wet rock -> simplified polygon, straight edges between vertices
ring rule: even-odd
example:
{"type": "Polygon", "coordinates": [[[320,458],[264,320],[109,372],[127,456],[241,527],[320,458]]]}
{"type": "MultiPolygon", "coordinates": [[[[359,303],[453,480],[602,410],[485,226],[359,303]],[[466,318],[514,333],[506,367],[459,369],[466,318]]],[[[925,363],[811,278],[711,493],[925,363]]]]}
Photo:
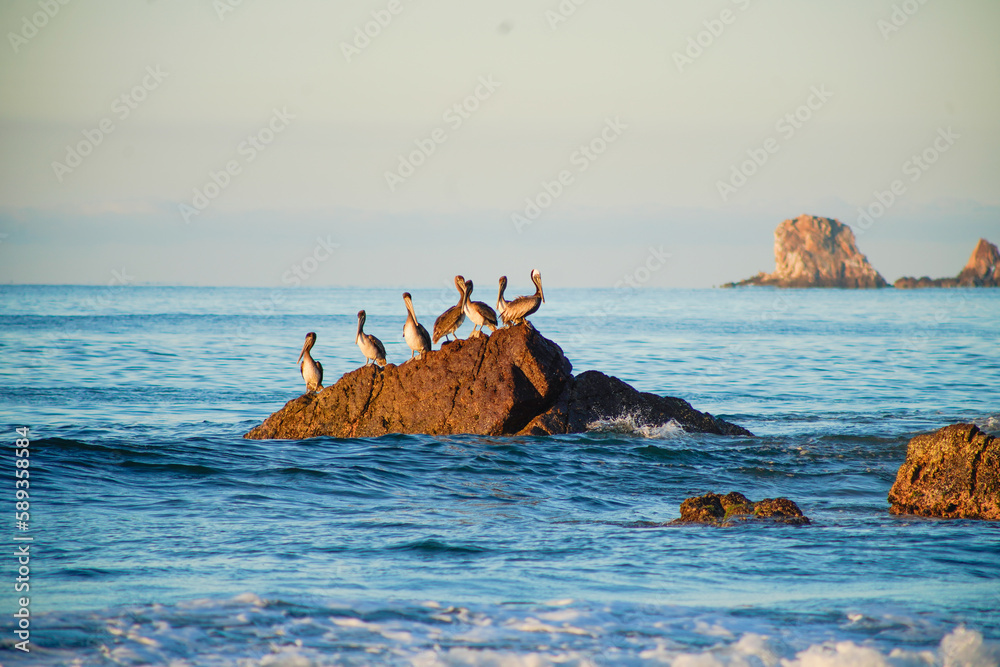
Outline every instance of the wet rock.
{"type": "Polygon", "coordinates": [[[888,287],[887,282],[870,264],[865,256],[858,251],[852,229],[834,219],[806,215],[802,215],[797,218],[783,221],[775,230],[775,270],[772,274],[760,273],[749,279],[724,285],[724,287],[736,287],[748,285],[765,285],[788,288],[819,287],[846,288],[873,288],[888,287]]]}
{"type": "Polygon", "coordinates": [[[445,343],[442,348],[399,366],[390,363],[382,370],[369,365],[350,372],[318,394],[306,394],[291,401],[244,436],[253,439],[297,439],[321,436],[344,437],[374,437],[390,433],[509,435],[518,434],[536,435],[585,431],[595,419],[629,413],[658,426],[673,420],[688,430],[737,435],[752,435],[747,430],[693,409],[686,401],[642,393],[617,379],[592,370],[572,378],[572,366],[558,346],[529,326],[514,326],[486,335],[445,343]]]}
{"type": "Polygon", "coordinates": [[[895,281],[894,287],[906,289],[936,287],[1000,287],[1000,251],[997,246],[981,238],[974,249],[967,264],[955,278],[946,278],[932,279],[926,276],[921,278],[903,277],[895,281]]]}
{"type": "Polygon", "coordinates": [[[585,432],[592,424],[624,417],[633,426],[657,427],[673,422],[688,431],[714,433],[724,435],[754,435],[746,429],[695,409],[687,402],[679,398],[665,397],[639,391],[617,378],[591,369],[580,374],[567,383],[551,408],[531,421],[519,433],[525,435],[543,435],[585,432]]]}
{"type": "Polygon", "coordinates": [[[674,525],[699,523],[720,526],[729,526],[739,522],[766,521],[793,524],[810,524],[809,520],[792,500],[781,497],[753,502],[739,492],[731,492],[723,496],[713,493],[686,499],[680,505],[681,518],[670,523],[674,525]]]}
{"type": "Polygon", "coordinates": [[[888,495],[891,513],[947,518],[967,518],[1000,521],[1000,439],[984,433],[972,424],[953,424],[932,433],[919,435],[910,440],[905,461],[899,469],[894,483],[888,495]]]}

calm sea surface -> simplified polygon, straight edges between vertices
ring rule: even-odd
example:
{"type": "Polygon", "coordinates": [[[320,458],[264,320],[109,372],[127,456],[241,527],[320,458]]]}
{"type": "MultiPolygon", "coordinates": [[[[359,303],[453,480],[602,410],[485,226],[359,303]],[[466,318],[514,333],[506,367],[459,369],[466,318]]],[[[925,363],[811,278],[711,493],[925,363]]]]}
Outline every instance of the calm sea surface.
{"type": "MultiPolygon", "coordinates": [[[[540,332],[561,345],[577,372],[597,368],[647,391],[683,398],[758,434],[739,438],[687,433],[672,425],[638,425],[614,414],[585,434],[544,438],[397,435],[357,440],[247,441],[241,435],[305,389],[295,363],[306,331],[316,331],[327,385],[365,361],[353,342],[357,310],[368,310],[367,330],[385,341],[391,363],[405,360],[403,290],[2,286],[0,292],[0,413],[7,453],[0,460],[0,509],[8,521],[0,576],[0,663],[43,665],[621,665],[996,665],[1000,659],[1000,523],[891,517],[886,498],[911,436],[963,420],[1000,434],[1000,290],[550,290],[533,321],[540,332]],[[811,526],[665,527],[687,496],[735,489],[754,499],[787,495],[814,521],[811,526]],[[15,536],[30,537],[31,654],[16,651],[14,629],[15,536]],[[14,521],[15,427],[30,426],[30,530],[17,531],[14,521]]],[[[453,288],[412,290],[417,314],[426,325],[457,297],[453,288]]]]}

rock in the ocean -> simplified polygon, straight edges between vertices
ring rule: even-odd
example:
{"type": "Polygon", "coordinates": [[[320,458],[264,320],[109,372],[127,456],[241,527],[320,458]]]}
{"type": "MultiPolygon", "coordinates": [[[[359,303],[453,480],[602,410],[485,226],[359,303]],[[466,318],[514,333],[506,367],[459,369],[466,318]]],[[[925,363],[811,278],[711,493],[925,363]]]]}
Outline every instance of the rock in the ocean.
{"type": "Polygon", "coordinates": [[[802,215],[797,218],[783,221],[775,230],[775,270],[772,274],[761,273],[751,278],[723,286],[766,285],[780,287],[880,288],[888,286],[887,282],[871,265],[863,254],[857,249],[853,232],[851,228],[833,219],[806,215],[802,215]]]}
{"type": "Polygon", "coordinates": [[[974,424],[954,424],[929,434],[918,435],[909,441],[906,459],[899,470],[894,484],[889,492],[890,512],[894,514],[911,514],[931,517],[1000,520],[1000,440],[981,431],[974,424]]]}
{"type": "Polygon", "coordinates": [[[426,353],[426,357],[382,369],[366,366],[347,373],[336,383],[315,396],[307,394],[291,401],[244,437],[253,439],[318,437],[370,437],[393,433],[451,434],[468,433],[495,435],[515,433],[537,415],[551,406],[571,376],[572,366],[558,346],[527,325],[500,329],[489,337],[474,337],[447,343],[439,350],[426,353]]]}
{"type": "Polygon", "coordinates": [[[683,400],[640,393],[619,380],[591,371],[572,378],[572,367],[559,346],[527,325],[499,329],[495,333],[447,343],[440,349],[398,366],[389,363],[383,370],[370,365],[350,372],[318,394],[307,394],[294,399],[244,436],[253,439],[298,439],[319,436],[348,437],[371,437],[394,433],[507,435],[582,432],[594,418],[618,416],[628,409],[658,425],[674,420],[689,431],[751,435],[747,430],[693,409],[683,400]]]}
{"type": "Polygon", "coordinates": [[[968,262],[956,278],[947,278],[931,279],[925,276],[921,278],[903,277],[895,281],[894,286],[898,288],[957,287],[1000,287],[1000,251],[997,246],[982,238],[978,242],[968,262]]]}
{"type": "Polygon", "coordinates": [[[753,435],[748,430],[706,413],[695,410],[689,403],[679,398],[665,397],[639,391],[617,378],[592,370],[577,375],[564,386],[563,391],[549,410],[535,418],[521,430],[521,434],[542,435],[584,432],[593,424],[626,417],[632,425],[654,427],[673,422],[688,431],[715,433],[725,435],[753,435]]]}
{"type": "Polygon", "coordinates": [[[731,492],[723,496],[713,493],[687,499],[680,504],[681,518],[671,522],[673,525],[699,523],[719,526],[732,525],[738,522],[759,521],[765,520],[782,523],[797,524],[810,524],[809,520],[793,501],[782,497],[752,502],[739,492],[731,492]]]}

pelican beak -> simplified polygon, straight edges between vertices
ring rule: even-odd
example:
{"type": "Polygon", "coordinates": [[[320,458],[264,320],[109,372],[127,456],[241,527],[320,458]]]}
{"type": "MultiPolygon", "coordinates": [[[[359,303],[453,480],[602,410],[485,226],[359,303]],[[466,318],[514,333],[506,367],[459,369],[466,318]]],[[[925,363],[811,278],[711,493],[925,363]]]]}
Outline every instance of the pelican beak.
{"type": "Polygon", "coordinates": [[[544,303],[545,302],[544,293],[543,289],[539,285],[539,290],[541,298],[542,303],[544,303]]]}

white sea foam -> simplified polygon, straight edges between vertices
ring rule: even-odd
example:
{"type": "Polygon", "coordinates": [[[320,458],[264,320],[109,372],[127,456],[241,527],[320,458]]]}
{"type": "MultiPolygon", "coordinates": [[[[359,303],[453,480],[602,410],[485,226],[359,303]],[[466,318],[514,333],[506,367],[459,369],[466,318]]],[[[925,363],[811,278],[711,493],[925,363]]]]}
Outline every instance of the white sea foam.
{"type": "Polygon", "coordinates": [[[673,420],[659,425],[645,423],[639,415],[634,413],[630,413],[612,417],[606,417],[587,423],[587,431],[594,432],[619,433],[658,439],[674,438],[686,435],[683,427],[677,422],[673,420]]]}
{"type": "MultiPolygon", "coordinates": [[[[880,619],[852,613],[847,626],[837,623],[820,628],[799,627],[795,618],[776,620],[677,607],[640,608],[625,604],[598,605],[560,600],[551,605],[458,607],[435,603],[323,608],[291,612],[288,606],[249,594],[211,604],[202,600],[193,614],[191,605],[130,608],[109,613],[87,647],[55,648],[38,655],[38,666],[88,664],[104,660],[114,664],[144,664],[258,667],[315,667],[376,664],[438,666],[515,667],[625,665],[657,664],[678,667],[997,667],[1000,663],[1000,645],[967,627],[932,626],[941,638],[936,647],[876,643],[871,632],[843,630],[865,619],[875,622],[880,619]]],[[[925,619],[892,615],[892,627],[909,626],[913,637],[930,628],[925,619]]],[[[87,624],[71,614],[52,615],[52,627],[81,627],[87,624]]],[[[49,614],[38,617],[43,634],[49,614]]]]}

